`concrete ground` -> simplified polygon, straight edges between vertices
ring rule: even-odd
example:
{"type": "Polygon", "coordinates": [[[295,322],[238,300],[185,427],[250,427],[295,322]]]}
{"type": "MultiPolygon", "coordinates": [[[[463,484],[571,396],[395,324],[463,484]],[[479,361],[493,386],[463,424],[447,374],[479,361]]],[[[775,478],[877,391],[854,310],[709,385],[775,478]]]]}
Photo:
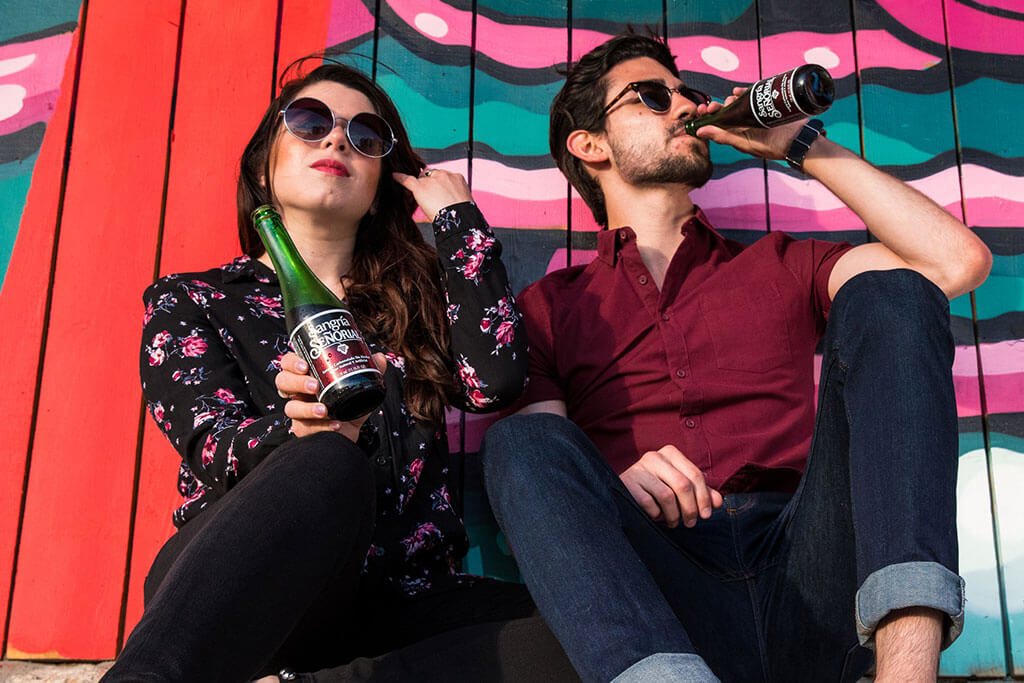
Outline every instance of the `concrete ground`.
{"type": "Polygon", "coordinates": [[[41,663],[21,661],[1,660],[0,665],[0,683],[95,683],[106,671],[111,666],[112,662],[89,663],[41,663]]]}

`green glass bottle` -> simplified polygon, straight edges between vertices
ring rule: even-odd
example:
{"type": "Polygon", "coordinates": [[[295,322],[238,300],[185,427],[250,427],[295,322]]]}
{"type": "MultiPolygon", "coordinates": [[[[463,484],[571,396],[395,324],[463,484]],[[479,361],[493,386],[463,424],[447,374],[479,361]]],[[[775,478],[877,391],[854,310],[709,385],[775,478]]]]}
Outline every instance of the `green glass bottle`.
{"type": "Polygon", "coordinates": [[[252,214],[254,225],[275,267],[281,287],[285,318],[292,348],[307,361],[313,375],[319,382],[318,400],[326,406],[331,417],[346,421],[366,415],[380,405],[385,393],[382,375],[374,364],[370,350],[356,327],[354,318],[346,305],[316,277],[302,259],[287,232],[277,211],[271,205],[261,205],[252,214]]]}
{"type": "Polygon", "coordinates": [[[830,107],[834,99],[834,82],[827,70],[816,64],[806,64],[783,73],[756,82],[729,105],[713,113],[686,122],[686,132],[692,136],[703,125],[713,125],[724,128],[739,127],[773,127],[802,118],[818,115],[830,107]]]}

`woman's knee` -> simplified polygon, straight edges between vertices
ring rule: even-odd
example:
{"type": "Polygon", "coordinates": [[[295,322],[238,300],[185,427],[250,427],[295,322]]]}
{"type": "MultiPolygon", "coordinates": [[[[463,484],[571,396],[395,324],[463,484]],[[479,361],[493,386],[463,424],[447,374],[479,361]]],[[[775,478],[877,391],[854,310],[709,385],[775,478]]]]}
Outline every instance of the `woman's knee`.
{"type": "Polygon", "coordinates": [[[267,473],[274,480],[272,485],[280,489],[294,505],[309,505],[322,507],[321,503],[330,505],[336,502],[345,502],[347,508],[352,506],[372,508],[375,498],[376,487],[368,456],[348,438],[333,432],[321,432],[294,439],[279,447],[272,456],[267,473]]]}

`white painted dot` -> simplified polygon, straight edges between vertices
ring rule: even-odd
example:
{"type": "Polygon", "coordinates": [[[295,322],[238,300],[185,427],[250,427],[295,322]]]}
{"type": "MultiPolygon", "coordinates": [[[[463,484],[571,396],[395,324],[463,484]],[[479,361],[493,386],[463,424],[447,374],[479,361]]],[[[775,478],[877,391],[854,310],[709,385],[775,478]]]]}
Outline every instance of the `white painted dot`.
{"type": "Polygon", "coordinates": [[[804,53],[804,62],[818,64],[826,68],[834,68],[839,65],[840,60],[834,51],[827,47],[820,46],[809,49],[804,53]]]}
{"type": "Polygon", "coordinates": [[[0,122],[12,117],[21,111],[24,105],[24,99],[27,93],[25,87],[15,84],[0,85],[0,122]]]}
{"type": "Polygon", "coordinates": [[[701,52],[701,59],[708,65],[720,71],[727,72],[733,71],[739,67],[740,61],[736,54],[726,48],[719,46],[711,46],[704,48],[701,52]]]}
{"type": "Polygon", "coordinates": [[[444,37],[448,33],[449,28],[446,22],[440,17],[434,14],[428,13],[419,13],[414,20],[415,26],[426,35],[436,38],[444,37]]]}
{"type": "Polygon", "coordinates": [[[36,53],[30,54],[12,58],[0,60],[0,77],[9,75],[25,69],[34,62],[36,58],[36,53]]]}

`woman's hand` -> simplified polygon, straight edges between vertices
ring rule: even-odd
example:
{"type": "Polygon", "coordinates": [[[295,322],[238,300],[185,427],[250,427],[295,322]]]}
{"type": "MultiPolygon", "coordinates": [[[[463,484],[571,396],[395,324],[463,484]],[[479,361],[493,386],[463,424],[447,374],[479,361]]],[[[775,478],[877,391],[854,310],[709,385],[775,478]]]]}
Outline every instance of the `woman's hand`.
{"type": "Polygon", "coordinates": [[[432,221],[440,210],[450,205],[473,200],[467,182],[461,174],[435,169],[425,169],[419,178],[398,172],[392,173],[394,180],[410,191],[428,219],[432,221]]]}
{"type": "MultiPolygon", "coordinates": [[[[337,431],[355,443],[358,439],[360,428],[369,415],[350,421],[338,421],[328,416],[326,406],[316,400],[319,386],[317,380],[308,373],[309,369],[308,364],[295,353],[289,351],[281,359],[281,371],[275,376],[275,382],[279,395],[289,399],[285,406],[285,414],[292,419],[292,432],[298,436],[303,436],[323,431],[337,431]]],[[[375,353],[372,358],[382,374],[386,368],[386,360],[383,354],[375,353]]]]}
{"type": "MultiPolygon", "coordinates": [[[[698,138],[730,146],[740,151],[760,158],[780,160],[785,159],[790,146],[805,124],[806,118],[771,128],[752,127],[724,129],[713,125],[702,126],[695,132],[698,138]]],[[[696,116],[702,116],[719,110],[732,103],[740,95],[746,92],[746,88],[738,87],[733,89],[733,94],[722,103],[715,102],[699,106],[696,116]]]]}

